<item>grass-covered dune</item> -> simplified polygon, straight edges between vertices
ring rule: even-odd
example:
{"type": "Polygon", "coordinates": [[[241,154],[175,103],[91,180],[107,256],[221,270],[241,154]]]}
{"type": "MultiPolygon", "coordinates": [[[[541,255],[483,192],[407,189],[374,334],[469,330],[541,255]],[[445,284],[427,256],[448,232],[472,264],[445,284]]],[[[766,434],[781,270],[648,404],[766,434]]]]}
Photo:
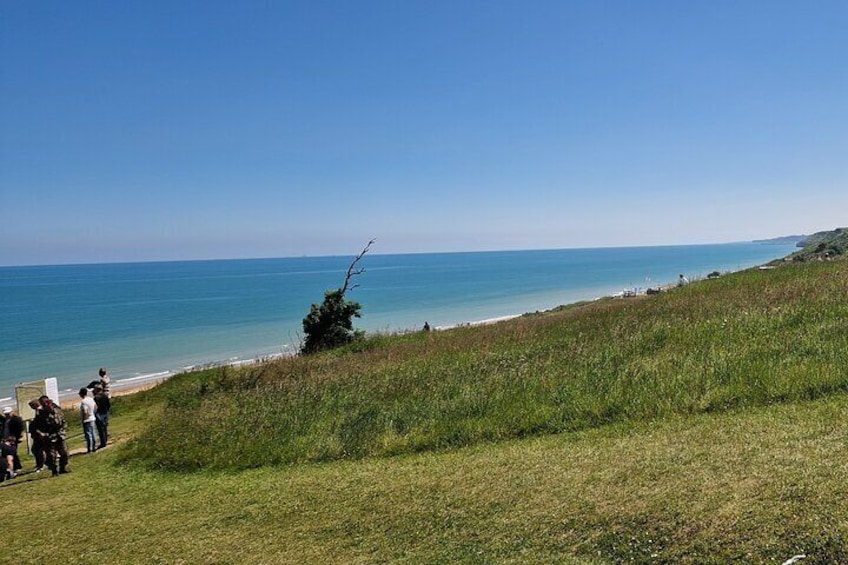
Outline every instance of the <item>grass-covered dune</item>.
{"type": "Polygon", "coordinates": [[[788,266],[770,270],[749,270],[642,299],[604,300],[487,326],[368,340],[352,348],[317,356],[286,359],[242,371],[227,369],[177,378],[163,391],[167,404],[159,419],[124,451],[124,461],[142,464],[145,468],[174,470],[233,469],[410,453],[548,433],[584,430],[619,422],[636,422],[819,397],[848,389],[848,261],[788,266]]]}
{"type": "Polygon", "coordinates": [[[698,283],[651,298],[599,301],[490,326],[375,339],[348,350],[245,369],[181,375],[153,390],[116,400],[112,431],[117,447],[72,458],[73,473],[56,478],[28,475],[0,485],[4,505],[2,563],[344,563],[768,564],[805,554],[802,565],[848,563],[848,374],[847,370],[848,261],[795,264],[767,271],[754,270],[698,283]]]}

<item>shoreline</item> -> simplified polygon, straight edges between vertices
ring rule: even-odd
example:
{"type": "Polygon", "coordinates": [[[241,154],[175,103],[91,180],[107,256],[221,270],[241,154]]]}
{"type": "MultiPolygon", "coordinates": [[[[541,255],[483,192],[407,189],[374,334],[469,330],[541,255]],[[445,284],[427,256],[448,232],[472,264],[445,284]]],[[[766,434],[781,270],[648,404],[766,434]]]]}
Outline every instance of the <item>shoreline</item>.
{"type": "MultiPolygon", "coordinates": [[[[116,374],[112,374],[112,394],[120,395],[150,388],[180,373],[217,367],[231,366],[238,367],[293,354],[295,344],[283,345],[284,350],[264,352],[260,349],[247,354],[245,358],[223,355],[216,360],[213,352],[209,361],[201,360],[183,365],[176,363],[170,366],[166,358],[162,364],[154,362],[148,364],[143,373],[126,371],[126,366],[116,374]]],[[[485,312],[480,312],[482,318],[474,319],[474,314],[463,320],[445,324],[432,324],[432,330],[441,331],[462,327],[483,326],[513,319],[529,313],[549,311],[560,307],[582,302],[589,302],[604,298],[625,298],[644,295],[649,290],[665,291],[675,286],[674,282],[660,283],[647,277],[641,282],[646,286],[635,286],[632,282],[624,288],[617,285],[603,285],[594,296],[562,296],[559,301],[542,304],[537,308],[524,303],[509,314],[500,313],[492,317],[485,317],[485,312]]],[[[79,388],[91,381],[85,377],[62,375],[57,371],[59,400],[76,399],[79,388]]],[[[421,331],[423,327],[416,325],[403,328],[367,331],[367,335],[411,333],[421,331]]],[[[0,398],[0,407],[16,403],[14,390],[17,383],[8,383],[5,397],[0,398]]],[[[764,265],[762,262],[721,269],[722,275],[764,265]]],[[[696,271],[688,270],[691,282],[703,277],[703,268],[698,275],[696,271]]],[[[36,378],[29,382],[40,380],[36,378]]]]}
{"type": "MultiPolygon", "coordinates": [[[[248,359],[231,360],[219,362],[210,362],[184,367],[177,370],[166,370],[113,380],[110,389],[110,396],[114,397],[132,394],[153,388],[178,374],[221,367],[238,367],[260,363],[291,355],[284,353],[276,353],[248,359]]],[[[457,328],[486,326],[519,318],[531,312],[520,314],[512,314],[452,324],[434,326],[432,331],[446,331],[457,328]]],[[[64,407],[78,404],[78,389],[72,388],[59,388],[59,402],[64,407]]],[[[609,298],[618,298],[622,296],[636,296],[623,291],[610,295],[596,297],[588,302],[609,298]]],[[[14,404],[14,397],[0,398],[0,406],[14,404]]],[[[423,331],[419,328],[411,328],[390,333],[402,334],[423,331]]],[[[550,311],[554,309],[569,304],[564,304],[547,309],[533,311],[537,313],[550,311]]],[[[674,285],[666,285],[663,289],[670,288],[674,285]]],[[[370,335],[377,335],[381,332],[374,332],[370,335]]]]}
{"type": "MultiPolygon", "coordinates": [[[[294,355],[294,353],[275,353],[252,358],[215,362],[215,361],[184,367],[178,370],[167,370],[120,379],[115,379],[110,383],[110,396],[122,396],[150,389],[178,374],[222,367],[239,367],[256,364],[288,356],[294,355]]],[[[525,314],[512,314],[478,320],[434,327],[433,331],[445,331],[456,328],[482,326],[489,325],[521,317],[525,314]]],[[[69,388],[59,389],[60,403],[72,403],[78,399],[78,389],[69,388]]],[[[404,329],[394,333],[411,333],[422,331],[421,329],[404,329]]],[[[0,399],[0,404],[6,401],[13,401],[13,399],[0,399]]],[[[374,332],[369,335],[377,335],[381,332],[374,332]]]]}
{"type": "MultiPolygon", "coordinates": [[[[290,355],[295,353],[273,353],[252,358],[221,361],[214,361],[183,367],[179,369],[170,369],[123,378],[113,379],[110,386],[110,395],[114,397],[126,395],[150,389],[178,374],[221,367],[239,367],[268,361],[290,355]]],[[[485,326],[521,317],[525,314],[511,314],[500,316],[453,324],[434,326],[432,331],[443,331],[463,327],[485,326]]],[[[63,406],[77,402],[79,388],[70,388],[59,386],[59,401],[63,406]]],[[[15,397],[0,398],[0,406],[15,405],[15,397]]],[[[419,328],[410,328],[389,333],[403,334],[423,331],[419,328]]],[[[369,335],[377,335],[381,332],[374,332],[369,335]]]]}

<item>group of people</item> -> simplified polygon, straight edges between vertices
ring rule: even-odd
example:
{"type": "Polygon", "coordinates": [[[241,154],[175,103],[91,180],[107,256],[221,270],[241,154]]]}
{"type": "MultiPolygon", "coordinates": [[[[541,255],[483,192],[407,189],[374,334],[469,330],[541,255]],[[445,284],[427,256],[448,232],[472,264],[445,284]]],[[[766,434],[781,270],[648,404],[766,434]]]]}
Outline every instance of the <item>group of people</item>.
{"type": "Polygon", "coordinates": [[[101,380],[90,383],[91,395],[89,395],[89,387],[80,387],[79,394],[81,399],[80,408],[80,416],[84,434],[87,453],[93,452],[106,446],[108,439],[108,433],[109,413],[111,409],[111,403],[109,393],[109,381],[104,369],[101,369],[101,380]],[[99,438],[99,445],[96,444],[99,438]]]}
{"type": "MultiPolygon", "coordinates": [[[[29,433],[31,440],[31,450],[35,460],[35,472],[40,473],[46,466],[54,476],[70,472],[68,468],[69,455],[67,444],[68,424],[61,407],[49,397],[45,395],[28,402],[34,413],[34,417],[29,423],[29,433]]],[[[81,401],[79,410],[85,439],[87,454],[107,446],[108,441],[108,428],[111,405],[109,389],[110,379],[105,370],[101,368],[99,372],[100,379],[79,390],[81,401]]],[[[0,481],[15,478],[22,467],[18,453],[18,448],[22,440],[25,428],[23,420],[11,406],[3,409],[2,432],[2,461],[0,461],[0,481]]]]}

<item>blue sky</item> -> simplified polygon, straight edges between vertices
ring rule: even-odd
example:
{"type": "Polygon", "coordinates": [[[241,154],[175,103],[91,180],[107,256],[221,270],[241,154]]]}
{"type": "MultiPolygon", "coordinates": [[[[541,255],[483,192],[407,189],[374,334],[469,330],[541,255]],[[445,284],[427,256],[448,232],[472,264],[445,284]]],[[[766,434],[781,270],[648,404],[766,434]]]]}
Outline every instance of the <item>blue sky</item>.
{"type": "Polygon", "coordinates": [[[378,253],[702,243],[742,240],[830,229],[848,224],[848,2],[829,2],[631,2],[323,1],[293,2],[147,1],[26,2],[0,0],[0,265],[148,260],[353,254],[374,236],[378,253]]]}

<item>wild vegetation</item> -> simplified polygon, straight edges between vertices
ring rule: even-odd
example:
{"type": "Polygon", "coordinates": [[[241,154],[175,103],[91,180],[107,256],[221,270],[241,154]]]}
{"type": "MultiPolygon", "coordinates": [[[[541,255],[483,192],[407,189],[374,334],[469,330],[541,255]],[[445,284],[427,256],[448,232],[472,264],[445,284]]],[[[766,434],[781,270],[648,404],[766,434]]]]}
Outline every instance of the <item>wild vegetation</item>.
{"type": "Polygon", "coordinates": [[[291,358],[240,371],[225,369],[175,379],[168,388],[165,416],[130,445],[123,458],[151,469],[189,470],[241,468],[408,453],[542,434],[589,429],[618,422],[639,421],[815,398],[848,389],[848,331],[848,262],[742,272],[647,298],[599,301],[485,327],[370,339],[342,350],[305,358],[291,358]]]}
{"type": "Polygon", "coordinates": [[[361,317],[361,304],[346,299],[346,293],[356,287],[352,282],[353,277],[363,274],[365,270],[356,266],[370,249],[375,240],[371,240],[361,252],[352,261],[346,273],[343,285],[337,289],[329,290],[325,292],[323,301],[320,305],[315,303],[311,305],[310,311],[303,320],[304,340],[300,349],[301,354],[311,354],[349,344],[362,339],[365,333],[354,328],[352,319],[361,317]]]}
{"type": "Polygon", "coordinates": [[[848,254],[848,230],[844,228],[838,228],[834,230],[819,232],[809,236],[799,243],[802,249],[790,255],[790,259],[797,261],[802,261],[816,259],[823,259],[835,257],[848,254]]]}
{"type": "Polygon", "coordinates": [[[72,459],[73,474],[56,479],[24,477],[0,490],[12,511],[4,518],[4,559],[21,563],[49,562],[60,546],[64,563],[466,563],[667,564],[780,563],[804,553],[803,565],[848,562],[848,522],[845,518],[848,478],[848,363],[848,261],[792,263],[770,270],[753,270],[703,281],[656,296],[597,301],[488,326],[370,339],[336,350],[243,369],[222,369],[178,376],[159,388],[116,401],[115,438],[133,438],[114,449],[72,459]],[[100,534],[78,540],[80,524],[100,534]]]}

